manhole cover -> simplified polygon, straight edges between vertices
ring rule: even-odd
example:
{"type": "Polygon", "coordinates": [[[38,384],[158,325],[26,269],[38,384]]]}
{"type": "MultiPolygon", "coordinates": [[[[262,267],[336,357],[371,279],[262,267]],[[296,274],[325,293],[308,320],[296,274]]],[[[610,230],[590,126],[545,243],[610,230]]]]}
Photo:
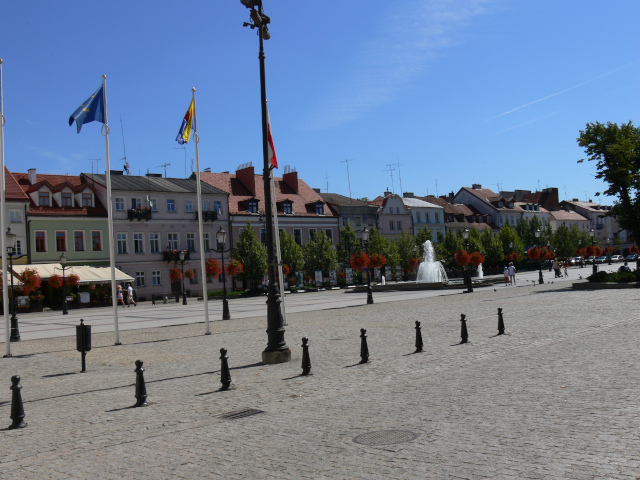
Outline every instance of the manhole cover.
{"type": "Polygon", "coordinates": [[[371,432],[360,434],[352,439],[356,443],[366,445],[388,445],[406,442],[416,439],[417,435],[411,431],[401,430],[384,430],[380,431],[371,432]]]}

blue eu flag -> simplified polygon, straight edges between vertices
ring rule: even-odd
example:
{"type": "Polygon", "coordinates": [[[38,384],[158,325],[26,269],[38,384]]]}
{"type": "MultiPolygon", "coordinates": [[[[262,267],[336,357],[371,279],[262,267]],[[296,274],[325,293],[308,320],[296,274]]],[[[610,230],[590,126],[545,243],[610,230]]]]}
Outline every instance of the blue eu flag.
{"type": "Polygon", "coordinates": [[[94,121],[98,121],[104,124],[104,104],[103,85],[101,85],[97,91],[93,95],[80,105],[69,118],[69,125],[71,126],[75,120],[77,127],[77,132],[80,133],[83,124],[94,121]]]}

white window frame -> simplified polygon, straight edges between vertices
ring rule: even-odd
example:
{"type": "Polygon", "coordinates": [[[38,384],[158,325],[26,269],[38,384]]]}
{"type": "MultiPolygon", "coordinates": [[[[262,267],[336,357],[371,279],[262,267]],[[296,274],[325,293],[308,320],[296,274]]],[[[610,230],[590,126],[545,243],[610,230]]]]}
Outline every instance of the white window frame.
{"type": "Polygon", "coordinates": [[[150,232],[149,235],[150,253],[154,254],[155,253],[159,253],[161,252],[160,247],[160,234],[157,232],[150,232]]]}
{"type": "Polygon", "coordinates": [[[67,231],[65,230],[55,230],[55,244],[56,252],[67,252],[68,250],[68,238],[67,231]],[[64,233],[64,248],[59,250],[58,245],[58,233],[64,233]]]}
{"type": "Polygon", "coordinates": [[[186,250],[190,252],[195,253],[196,251],[196,234],[194,233],[187,233],[186,236],[186,250]]]}
{"type": "Polygon", "coordinates": [[[128,250],[128,237],[126,232],[118,232],[117,234],[116,232],[117,248],[116,253],[118,254],[125,255],[129,253],[128,250]]]}
{"type": "Polygon", "coordinates": [[[136,287],[146,287],[145,271],[136,271],[135,277],[136,283],[136,287]]]}
{"type": "Polygon", "coordinates": [[[193,213],[194,209],[193,199],[186,199],[185,202],[184,207],[185,205],[185,213],[193,213]]]}
{"type": "Polygon", "coordinates": [[[134,254],[144,254],[144,234],[141,232],[134,232],[133,235],[134,248],[133,251],[134,254]]]}
{"type": "Polygon", "coordinates": [[[155,286],[160,286],[162,285],[161,280],[161,271],[159,270],[154,270],[156,271],[152,271],[152,285],[155,286]]]}
{"type": "Polygon", "coordinates": [[[122,197],[116,197],[115,200],[115,210],[118,211],[124,211],[125,209],[125,199],[122,197]]]}
{"type": "Polygon", "coordinates": [[[180,240],[179,233],[177,232],[168,232],[167,235],[167,245],[169,250],[179,250],[180,248],[180,240]]]}
{"type": "Polygon", "coordinates": [[[176,213],[176,203],[175,199],[167,199],[166,204],[168,214],[169,213],[176,213]]]}

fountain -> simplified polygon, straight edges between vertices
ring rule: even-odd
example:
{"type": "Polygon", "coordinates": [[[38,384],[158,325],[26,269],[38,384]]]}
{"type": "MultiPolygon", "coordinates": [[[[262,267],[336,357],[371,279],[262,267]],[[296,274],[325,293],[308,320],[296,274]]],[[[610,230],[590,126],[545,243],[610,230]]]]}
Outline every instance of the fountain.
{"type": "Polygon", "coordinates": [[[477,273],[476,277],[479,279],[483,279],[483,271],[482,264],[480,263],[477,268],[477,273]]]}
{"type": "Polygon", "coordinates": [[[420,263],[416,279],[416,283],[448,283],[448,278],[444,268],[441,263],[442,262],[436,260],[434,248],[430,240],[427,240],[424,244],[424,254],[423,261],[420,263]]]}

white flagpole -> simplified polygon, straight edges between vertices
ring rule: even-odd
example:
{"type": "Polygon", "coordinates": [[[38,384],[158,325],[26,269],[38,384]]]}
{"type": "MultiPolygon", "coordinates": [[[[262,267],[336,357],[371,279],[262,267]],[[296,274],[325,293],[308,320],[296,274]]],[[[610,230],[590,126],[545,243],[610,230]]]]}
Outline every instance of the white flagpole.
{"type": "Polygon", "coordinates": [[[276,257],[281,297],[281,307],[284,325],[288,325],[286,314],[285,301],[284,281],[280,245],[278,221],[278,216],[276,200],[275,183],[273,172],[273,167],[270,171],[271,188],[272,194],[271,196],[272,200],[272,210],[274,213],[274,231],[273,235],[275,239],[276,257]]]}
{"type": "Polygon", "coordinates": [[[110,168],[109,145],[108,137],[109,131],[107,115],[106,75],[103,75],[103,92],[104,114],[104,124],[103,126],[105,139],[106,157],[106,173],[107,195],[108,226],[109,238],[109,253],[111,277],[112,306],[114,321],[115,345],[120,345],[119,330],[118,324],[117,301],[115,270],[115,254],[113,220],[113,213],[110,168]]]}
{"type": "Polygon", "coordinates": [[[193,119],[196,166],[197,195],[198,221],[200,234],[199,239],[200,256],[201,276],[203,299],[205,319],[205,335],[211,335],[209,320],[208,303],[208,295],[206,281],[206,275],[205,256],[203,223],[202,198],[201,188],[199,158],[198,147],[199,139],[197,129],[197,113],[195,97],[195,86],[192,89],[194,108],[194,119],[193,119]]]}
{"type": "Polygon", "coordinates": [[[6,220],[5,197],[6,193],[5,188],[4,140],[4,130],[5,118],[3,114],[3,97],[2,66],[3,60],[0,58],[0,171],[1,192],[0,217],[0,224],[1,236],[0,244],[2,251],[2,278],[3,282],[2,293],[2,298],[4,309],[5,331],[5,342],[6,350],[5,357],[11,357],[10,342],[10,325],[8,291],[8,287],[9,275],[7,270],[6,239],[5,230],[6,220]]]}

